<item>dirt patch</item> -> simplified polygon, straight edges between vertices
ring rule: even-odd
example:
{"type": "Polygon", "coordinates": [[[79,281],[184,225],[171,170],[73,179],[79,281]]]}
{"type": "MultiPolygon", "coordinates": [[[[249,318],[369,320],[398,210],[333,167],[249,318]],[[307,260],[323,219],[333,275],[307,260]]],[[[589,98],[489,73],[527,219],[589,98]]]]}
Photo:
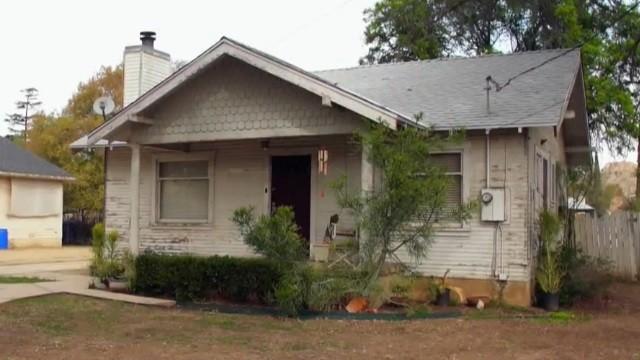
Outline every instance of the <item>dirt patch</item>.
{"type": "Polygon", "coordinates": [[[0,346],[2,357],[14,359],[50,359],[54,358],[77,359],[97,358],[148,359],[300,359],[304,358],[325,359],[406,359],[425,358],[448,359],[546,359],[550,358],[585,359],[640,358],[640,284],[616,284],[608,310],[576,315],[562,321],[536,317],[517,317],[517,311],[487,311],[484,318],[469,312],[464,318],[445,320],[422,320],[391,322],[377,321],[312,320],[304,321],[263,316],[231,315],[180,309],[161,309],[62,295],[30,299],[0,306],[0,346]]]}

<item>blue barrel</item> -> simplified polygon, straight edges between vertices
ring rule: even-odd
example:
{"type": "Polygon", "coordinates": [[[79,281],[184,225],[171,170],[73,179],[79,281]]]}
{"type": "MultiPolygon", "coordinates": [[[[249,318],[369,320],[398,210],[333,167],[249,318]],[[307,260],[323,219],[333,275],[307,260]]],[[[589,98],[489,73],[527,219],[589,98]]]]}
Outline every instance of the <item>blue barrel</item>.
{"type": "Polygon", "coordinates": [[[5,250],[9,248],[8,231],[8,230],[4,228],[0,228],[0,250],[5,250]]]}

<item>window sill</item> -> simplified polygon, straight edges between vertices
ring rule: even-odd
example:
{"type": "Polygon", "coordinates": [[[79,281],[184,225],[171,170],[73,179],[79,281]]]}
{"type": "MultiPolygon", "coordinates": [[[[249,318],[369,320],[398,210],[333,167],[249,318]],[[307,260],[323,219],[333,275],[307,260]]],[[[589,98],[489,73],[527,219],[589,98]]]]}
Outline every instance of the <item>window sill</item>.
{"type": "Polygon", "coordinates": [[[183,229],[187,228],[206,229],[212,229],[214,224],[207,222],[157,222],[150,224],[150,228],[171,229],[183,229]]]}
{"type": "Polygon", "coordinates": [[[464,234],[470,234],[471,232],[471,227],[469,226],[464,226],[462,227],[445,227],[435,228],[434,231],[436,236],[448,236],[448,235],[452,236],[464,234]]]}

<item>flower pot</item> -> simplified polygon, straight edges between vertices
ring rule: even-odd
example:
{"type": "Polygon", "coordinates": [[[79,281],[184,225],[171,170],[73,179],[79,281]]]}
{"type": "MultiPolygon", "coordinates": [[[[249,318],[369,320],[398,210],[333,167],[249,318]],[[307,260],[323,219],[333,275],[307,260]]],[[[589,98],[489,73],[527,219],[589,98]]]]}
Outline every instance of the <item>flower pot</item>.
{"type": "Polygon", "coordinates": [[[125,279],[109,279],[108,282],[108,287],[110,291],[117,292],[126,292],[128,289],[128,281],[125,279]]]}
{"type": "Polygon", "coordinates": [[[436,297],[436,305],[439,306],[448,306],[450,302],[450,291],[447,287],[446,289],[439,291],[436,297]]]}
{"type": "Polygon", "coordinates": [[[541,295],[541,305],[543,309],[547,311],[554,312],[559,310],[559,294],[557,293],[544,293],[542,294],[541,295]]]}

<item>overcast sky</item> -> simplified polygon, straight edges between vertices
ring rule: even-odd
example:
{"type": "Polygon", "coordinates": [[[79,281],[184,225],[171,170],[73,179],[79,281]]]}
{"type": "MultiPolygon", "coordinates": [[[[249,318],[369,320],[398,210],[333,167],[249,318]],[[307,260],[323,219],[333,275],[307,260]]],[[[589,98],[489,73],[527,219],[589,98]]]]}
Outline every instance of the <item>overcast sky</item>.
{"type": "MultiPolygon", "coordinates": [[[[92,1],[1,0],[0,5],[0,51],[2,62],[0,68],[0,119],[15,111],[14,102],[20,98],[20,89],[33,86],[39,89],[42,109],[48,112],[61,110],[80,82],[88,79],[103,65],[116,65],[120,63],[124,46],[139,44],[138,33],[142,30],[152,30],[157,32],[156,48],[170,53],[173,59],[190,60],[217,41],[222,36],[228,36],[288,61],[307,70],[316,70],[357,65],[358,60],[366,51],[363,39],[363,10],[375,3],[375,0],[329,0],[315,1],[287,0],[253,1],[238,0],[228,1],[140,1],[124,0],[92,1]]],[[[0,121],[0,136],[7,133],[6,123],[0,121]]],[[[605,154],[603,162],[610,161],[610,156],[605,154]]]]}

